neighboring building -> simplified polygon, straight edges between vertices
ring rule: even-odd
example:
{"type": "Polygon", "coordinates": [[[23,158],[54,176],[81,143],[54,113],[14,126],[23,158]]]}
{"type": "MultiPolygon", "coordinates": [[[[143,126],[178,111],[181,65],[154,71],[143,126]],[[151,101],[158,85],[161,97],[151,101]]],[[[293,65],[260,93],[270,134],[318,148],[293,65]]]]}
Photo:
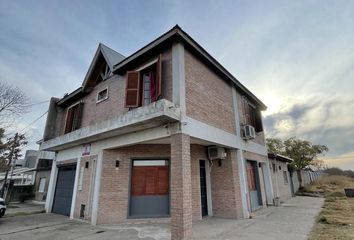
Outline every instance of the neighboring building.
{"type": "Polygon", "coordinates": [[[172,239],[191,239],[192,221],[200,220],[204,216],[215,216],[227,218],[246,218],[254,211],[273,202],[273,192],[265,141],[261,113],[267,107],[186,33],[178,25],[127,58],[100,43],[81,87],[60,99],[51,98],[41,150],[57,152],[52,169],[46,204],[47,211],[85,219],[95,224],[105,224],[120,223],[128,218],[159,217],[171,216],[172,239]]]}
{"type": "Polygon", "coordinates": [[[290,178],[290,173],[288,169],[288,164],[292,162],[293,160],[287,157],[277,154],[272,153],[268,153],[269,162],[270,166],[272,182],[274,194],[274,198],[279,198],[281,203],[282,202],[283,202],[294,196],[294,188],[291,177],[290,178]]]}
{"type": "MultiPolygon", "coordinates": [[[[27,150],[24,159],[20,159],[15,162],[13,162],[14,166],[13,171],[10,170],[8,174],[8,179],[14,181],[14,185],[16,186],[21,185],[33,185],[35,180],[35,171],[38,153],[38,151],[32,150],[27,150]]],[[[2,172],[1,174],[0,172],[0,180],[1,184],[3,182],[5,178],[6,172],[2,172]]]]}
{"type": "Polygon", "coordinates": [[[47,194],[50,178],[53,160],[55,156],[55,153],[51,152],[44,151],[40,151],[38,155],[38,158],[36,167],[35,188],[35,200],[38,201],[45,201],[47,196],[47,194]]]}

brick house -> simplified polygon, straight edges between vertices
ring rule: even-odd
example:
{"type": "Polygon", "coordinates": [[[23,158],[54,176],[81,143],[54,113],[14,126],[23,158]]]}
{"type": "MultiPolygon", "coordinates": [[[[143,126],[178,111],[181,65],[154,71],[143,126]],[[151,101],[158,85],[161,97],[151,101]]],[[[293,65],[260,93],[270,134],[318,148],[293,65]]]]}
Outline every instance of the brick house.
{"type": "Polygon", "coordinates": [[[94,224],[120,223],[129,218],[171,217],[171,239],[191,239],[192,223],[206,216],[230,218],[246,218],[254,211],[273,202],[273,191],[263,129],[261,111],[267,107],[186,33],[178,26],[176,26],[127,58],[100,43],[81,87],[60,99],[52,98],[50,104],[41,150],[56,151],[46,205],[46,211],[60,213],[75,218],[83,218],[94,224]]]}

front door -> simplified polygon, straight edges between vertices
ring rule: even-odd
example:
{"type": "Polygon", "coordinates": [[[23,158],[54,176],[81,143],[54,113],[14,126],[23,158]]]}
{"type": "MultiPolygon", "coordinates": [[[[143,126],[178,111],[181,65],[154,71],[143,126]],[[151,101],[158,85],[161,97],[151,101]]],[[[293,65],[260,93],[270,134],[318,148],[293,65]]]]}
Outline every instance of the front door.
{"type": "Polygon", "coordinates": [[[205,162],[204,160],[200,160],[199,162],[200,168],[200,184],[201,202],[201,206],[202,216],[207,216],[208,214],[207,196],[207,192],[206,175],[206,171],[205,162]]]}
{"type": "Polygon", "coordinates": [[[259,180],[258,169],[258,165],[256,161],[247,161],[247,178],[248,182],[249,194],[251,206],[251,211],[255,211],[261,207],[261,197],[259,180]]]}
{"type": "Polygon", "coordinates": [[[169,161],[165,160],[134,160],[132,168],[131,185],[130,208],[130,217],[159,217],[168,216],[170,207],[169,202],[169,161]]]}

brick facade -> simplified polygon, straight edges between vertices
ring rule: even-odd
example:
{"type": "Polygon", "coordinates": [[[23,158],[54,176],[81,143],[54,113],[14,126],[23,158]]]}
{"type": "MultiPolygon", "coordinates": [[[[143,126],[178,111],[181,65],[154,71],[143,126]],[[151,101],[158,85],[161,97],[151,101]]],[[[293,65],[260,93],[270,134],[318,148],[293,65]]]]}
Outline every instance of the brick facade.
{"type": "Polygon", "coordinates": [[[101,184],[100,188],[99,201],[98,224],[113,223],[119,223],[127,219],[129,212],[129,189],[131,165],[131,160],[135,158],[161,158],[170,159],[170,144],[164,145],[136,145],[128,147],[125,147],[114,150],[106,150],[103,154],[103,166],[101,176],[101,184]],[[119,168],[114,167],[117,160],[120,160],[119,168]]]}
{"type": "Polygon", "coordinates": [[[78,186],[75,205],[74,216],[76,218],[82,218],[86,220],[91,220],[92,201],[94,185],[95,170],[96,170],[97,155],[92,155],[90,156],[82,157],[80,160],[80,164],[78,172],[80,174],[80,171],[83,170],[83,183],[81,188],[80,190],[78,186]],[[85,205],[84,217],[81,217],[80,214],[81,205],[85,205]]]}
{"type": "Polygon", "coordinates": [[[243,214],[242,209],[241,191],[240,186],[238,167],[237,163],[236,150],[229,150],[227,153],[227,158],[221,161],[221,167],[216,160],[212,166],[211,173],[211,181],[213,213],[214,216],[228,218],[241,218],[243,214]]]}
{"type": "MultiPolygon", "coordinates": [[[[65,126],[67,110],[70,106],[79,102],[79,101],[83,101],[84,103],[81,127],[85,127],[114,117],[126,113],[129,109],[124,107],[125,103],[126,75],[113,75],[113,76],[97,85],[85,96],[82,99],[74,101],[64,108],[57,107],[57,114],[55,127],[55,136],[63,135],[65,126]],[[108,88],[108,98],[102,102],[96,103],[97,93],[106,88],[108,88]]],[[[162,69],[161,73],[162,77],[161,88],[163,98],[172,101],[172,52],[171,47],[161,52],[162,65],[162,69]]],[[[131,69],[133,70],[147,63],[143,63],[131,69]]]]}
{"type": "Polygon", "coordinates": [[[187,50],[185,52],[185,68],[186,90],[186,107],[187,115],[195,119],[221,129],[231,133],[236,133],[232,94],[232,89],[231,85],[222,79],[208,67],[199,60],[187,50]],[[222,115],[222,121],[220,118],[222,115]]]}
{"type": "Polygon", "coordinates": [[[190,136],[183,134],[176,134],[171,136],[171,209],[171,239],[179,240],[180,239],[192,239],[192,208],[191,167],[190,144],[190,136]]]}

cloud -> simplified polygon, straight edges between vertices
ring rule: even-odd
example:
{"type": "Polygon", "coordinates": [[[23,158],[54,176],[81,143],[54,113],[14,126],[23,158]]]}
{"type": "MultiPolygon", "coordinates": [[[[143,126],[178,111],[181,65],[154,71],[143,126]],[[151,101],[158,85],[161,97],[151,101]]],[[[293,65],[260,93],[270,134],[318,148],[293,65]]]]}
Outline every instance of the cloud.
{"type": "Polygon", "coordinates": [[[334,98],[310,98],[306,101],[302,102],[288,102],[279,112],[266,116],[264,120],[267,136],[278,137],[285,139],[294,136],[309,140],[316,144],[324,144],[328,146],[330,151],[327,155],[332,157],[345,154],[354,151],[354,141],[352,141],[354,134],[354,115],[350,113],[354,112],[354,97],[336,97],[334,98]]]}

